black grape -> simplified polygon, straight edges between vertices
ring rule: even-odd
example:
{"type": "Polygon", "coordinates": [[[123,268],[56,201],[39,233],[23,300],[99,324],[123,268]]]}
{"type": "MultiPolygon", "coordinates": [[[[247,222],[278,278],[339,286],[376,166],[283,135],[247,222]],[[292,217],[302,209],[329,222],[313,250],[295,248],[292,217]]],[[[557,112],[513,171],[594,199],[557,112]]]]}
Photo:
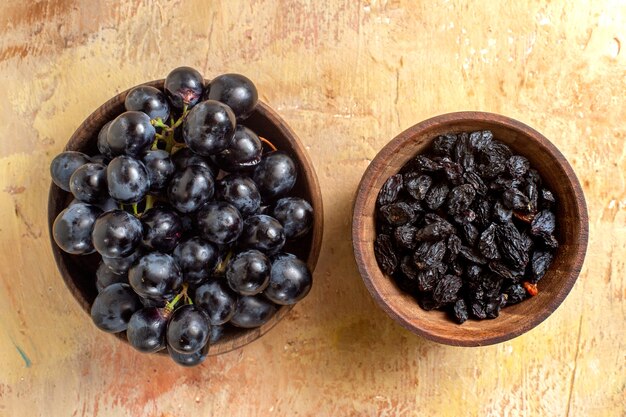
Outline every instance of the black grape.
{"type": "Polygon", "coordinates": [[[264,324],[275,314],[277,310],[276,306],[264,298],[260,295],[255,296],[243,296],[238,299],[236,307],[235,313],[229,322],[237,327],[246,328],[255,328],[264,324]]]}
{"type": "Polygon", "coordinates": [[[143,112],[133,111],[127,111],[118,116],[111,124],[107,133],[107,142],[113,156],[124,154],[135,157],[139,157],[150,148],[155,139],[156,132],[150,121],[150,117],[143,112]]]}
{"type": "Polygon", "coordinates": [[[120,283],[115,283],[102,290],[95,299],[91,307],[91,316],[94,323],[97,327],[104,331],[112,333],[117,333],[126,330],[129,320],[134,313],[142,307],[139,297],[133,291],[128,284],[120,283]]]}
{"type": "Polygon", "coordinates": [[[91,235],[97,218],[102,212],[100,209],[94,206],[82,203],[78,203],[68,207],[58,214],[53,224],[52,231],[53,237],[57,245],[65,252],[79,255],[93,253],[95,249],[92,243],[91,235]]]}
{"type": "Polygon", "coordinates": [[[207,315],[200,309],[193,305],[185,305],[178,308],[174,311],[168,324],[166,336],[168,345],[177,352],[187,354],[199,351],[207,344],[210,334],[210,327],[207,315]]]}
{"type": "Polygon", "coordinates": [[[310,291],[312,283],[312,276],[306,264],[302,261],[294,257],[283,257],[272,262],[269,284],[263,294],[274,303],[282,305],[292,305],[303,299],[310,291]]]}
{"type": "Polygon", "coordinates": [[[231,107],[235,115],[239,119],[243,119],[249,116],[256,107],[258,99],[258,93],[256,88],[252,81],[246,77],[240,74],[224,74],[216,77],[210,82],[206,98],[219,101],[231,107]]]}
{"type": "Polygon", "coordinates": [[[164,308],[150,307],[146,307],[137,311],[132,315],[128,324],[126,335],[129,342],[133,347],[139,351],[147,353],[152,353],[157,352],[165,348],[166,344],[165,339],[165,334],[167,326],[167,315],[164,308]]]}
{"type": "Polygon", "coordinates": [[[109,164],[106,169],[109,194],[115,200],[125,204],[137,203],[143,199],[149,190],[150,184],[148,173],[144,164],[140,161],[128,156],[123,155],[114,158],[109,164]]]}
{"type": "Polygon", "coordinates": [[[228,287],[219,280],[214,280],[200,286],[195,290],[194,301],[195,305],[201,308],[207,313],[211,326],[224,324],[230,320],[235,310],[236,297],[228,287]]]}
{"type": "Polygon", "coordinates": [[[161,191],[166,188],[175,171],[174,163],[167,152],[163,150],[150,150],[145,153],[142,159],[144,165],[147,171],[150,191],[157,192],[161,191]]]}
{"type": "Polygon", "coordinates": [[[219,259],[219,253],[216,247],[212,244],[198,237],[192,237],[182,242],[174,249],[173,256],[183,272],[184,281],[193,285],[198,285],[208,280],[219,259]]]}
{"type": "Polygon", "coordinates": [[[255,168],[252,178],[258,186],[263,198],[267,200],[282,196],[289,192],[295,184],[297,179],[297,173],[296,166],[292,158],[282,151],[275,151],[263,155],[261,162],[255,168]]]}
{"type": "Polygon", "coordinates": [[[258,211],[261,203],[261,196],[255,183],[249,177],[238,174],[230,174],[218,181],[216,189],[217,198],[231,204],[236,207],[243,216],[254,214],[258,211]]]}
{"type": "Polygon", "coordinates": [[[143,228],[143,245],[149,249],[167,253],[172,251],[178,244],[183,232],[182,223],[179,217],[174,210],[166,207],[154,207],[142,213],[141,220],[143,228]]]}
{"type": "Polygon", "coordinates": [[[165,94],[156,88],[149,86],[139,86],[130,90],[125,99],[125,106],[126,110],[140,111],[146,113],[150,119],[155,119],[160,118],[163,122],[167,122],[170,114],[169,104],[168,103],[165,94]]]}
{"type": "Polygon", "coordinates": [[[213,176],[210,170],[202,166],[196,165],[192,165],[179,172],[175,173],[170,182],[167,191],[168,200],[174,208],[183,213],[189,213],[195,211],[212,198],[214,191],[214,181],[213,176]]]}
{"type": "Polygon", "coordinates": [[[304,199],[297,197],[288,197],[278,200],[273,211],[274,216],[283,226],[285,234],[287,239],[293,239],[304,235],[310,230],[313,224],[313,210],[310,204],[304,199]]]}
{"type": "Polygon", "coordinates": [[[202,75],[195,69],[188,67],[180,67],[171,71],[166,77],[164,85],[164,89],[173,107],[180,110],[186,105],[191,109],[201,98],[204,87],[204,81],[202,75]]]}
{"type": "Polygon", "coordinates": [[[180,269],[174,258],[169,255],[157,252],[152,252],[138,259],[131,267],[128,274],[130,284],[137,294],[144,298],[160,301],[168,300],[174,297],[181,289],[183,282],[183,277],[180,269]]]}
{"type": "Polygon", "coordinates": [[[232,290],[242,295],[254,295],[259,293],[267,287],[270,277],[271,263],[267,256],[258,250],[249,250],[237,254],[231,259],[226,268],[226,277],[228,284],[232,290]]]}
{"type": "Polygon", "coordinates": [[[59,154],[53,159],[50,166],[50,170],[52,181],[59,187],[65,191],[70,192],[70,179],[72,175],[77,169],[90,161],[89,157],[83,153],[72,151],[67,151],[59,154]]]}
{"type": "Polygon", "coordinates": [[[263,148],[262,144],[258,136],[250,129],[242,125],[237,125],[235,131],[233,138],[229,146],[214,156],[215,163],[221,168],[228,172],[253,169],[261,160],[263,148]]]}
{"type": "Polygon", "coordinates": [[[244,222],[243,230],[239,242],[242,247],[259,250],[267,254],[274,254],[281,250],[285,243],[286,237],[282,226],[277,220],[270,216],[261,214],[248,217],[244,222]]]}
{"type": "Polygon", "coordinates": [[[223,202],[209,202],[198,211],[196,219],[198,228],[203,238],[219,245],[221,245],[233,242],[240,236],[243,228],[243,220],[240,213],[233,205],[223,202]]]}
{"type": "Polygon", "coordinates": [[[142,229],[141,222],[131,214],[121,210],[113,210],[103,214],[95,221],[92,234],[92,239],[95,249],[104,257],[117,258],[127,256],[136,249],[140,242],[142,237],[142,229]]]}
{"type": "Polygon", "coordinates": [[[198,103],[188,114],[183,124],[183,138],[188,147],[194,152],[203,156],[208,156],[221,152],[231,144],[235,130],[236,123],[234,114],[230,108],[222,103],[211,100],[198,103]]]}

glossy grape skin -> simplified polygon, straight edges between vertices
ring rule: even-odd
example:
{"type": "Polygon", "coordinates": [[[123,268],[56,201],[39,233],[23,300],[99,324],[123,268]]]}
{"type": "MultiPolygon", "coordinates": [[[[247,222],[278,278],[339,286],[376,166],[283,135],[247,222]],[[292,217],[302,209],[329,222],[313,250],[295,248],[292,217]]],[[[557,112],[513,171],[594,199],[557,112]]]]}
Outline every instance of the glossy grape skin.
{"type": "Polygon", "coordinates": [[[135,312],[143,307],[138,296],[133,291],[129,285],[124,283],[115,283],[102,290],[95,299],[91,307],[91,316],[94,323],[97,327],[104,331],[112,333],[117,333],[126,330],[129,321],[131,317],[135,312]]]}
{"type": "Polygon", "coordinates": [[[224,326],[222,325],[211,325],[211,331],[209,341],[209,345],[212,345],[217,342],[221,339],[224,333],[224,326]]]}
{"type": "Polygon", "coordinates": [[[273,262],[271,268],[271,276],[267,287],[264,292],[264,295],[273,302],[280,305],[292,305],[303,299],[310,291],[312,284],[312,276],[306,264],[302,261],[296,258],[283,257],[273,262]]]}
{"type": "Polygon", "coordinates": [[[261,160],[263,148],[259,137],[250,129],[242,125],[237,125],[235,131],[232,141],[228,147],[214,156],[215,163],[222,169],[229,172],[247,170],[253,169],[261,160]]]}
{"type": "Polygon", "coordinates": [[[264,199],[273,199],[284,195],[290,191],[296,183],[297,177],[297,173],[296,166],[292,158],[282,151],[273,151],[263,155],[261,162],[255,168],[252,178],[257,185],[264,199]]]}
{"type": "Polygon", "coordinates": [[[313,208],[306,200],[296,197],[287,197],[278,200],[273,211],[274,216],[283,226],[285,233],[287,239],[293,239],[304,235],[312,228],[313,222],[313,208]]]}
{"type": "Polygon", "coordinates": [[[52,180],[57,186],[67,192],[70,192],[70,179],[72,175],[77,169],[90,161],[89,157],[83,153],[72,151],[66,151],[59,154],[51,161],[50,168],[50,172],[52,180]]]}
{"type": "Polygon", "coordinates": [[[131,345],[140,352],[149,353],[154,353],[164,349],[166,345],[165,336],[167,325],[167,314],[163,308],[151,307],[147,307],[136,311],[131,317],[127,329],[127,339],[131,345]]]}
{"type": "Polygon", "coordinates": [[[110,269],[117,274],[123,274],[127,275],[128,271],[132,265],[139,257],[143,256],[143,251],[139,249],[124,257],[112,257],[102,256],[102,262],[110,269]]]}
{"type": "Polygon", "coordinates": [[[230,174],[218,181],[216,189],[217,198],[231,204],[236,207],[243,216],[255,214],[259,209],[261,202],[261,196],[255,183],[249,177],[237,174],[230,174]]]}
{"type": "Polygon", "coordinates": [[[98,267],[96,271],[96,289],[100,292],[110,285],[116,283],[128,283],[128,279],[127,274],[117,274],[112,270],[103,262],[101,262],[98,267]]]}
{"type": "Polygon", "coordinates": [[[175,166],[169,154],[164,150],[149,150],[143,156],[142,161],[147,171],[150,191],[158,192],[166,188],[175,171],[175,166]]]}
{"type": "Polygon", "coordinates": [[[97,141],[97,147],[100,153],[110,159],[113,157],[113,154],[108,143],[108,130],[113,121],[111,120],[106,123],[101,129],[98,134],[97,141]]]}
{"type": "Polygon", "coordinates": [[[137,294],[142,297],[159,301],[164,301],[173,298],[181,289],[183,282],[182,272],[172,256],[157,252],[151,252],[138,259],[131,267],[128,273],[129,283],[137,294]]]}
{"type": "Polygon", "coordinates": [[[106,200],[108,196],[107,189],[106,167],[102,164],[94,163],[90,162],[78,168],[72,175],[70,179],[70,190],[76,199],[86,203],[95,203],[106,200]]]}
{"type": "Polygon", "coordinates": [[[172,155],[171,158],[175,166],[176,171],[183,171],[187,167],[193,165],[200,165],[210,170],[214,178],[219,174],[219,169],[210,159],[193,153],[190,149],[185,147],[179,150],[172,155]]]}
{"type": "Polygon", "coordinates": [[[243,220],[241,215],[237,209],[230,203],[216,201],[208,203],[199,210],[196,217],[197,226],[202,237],[211,242],[221,245],[227,244],[235,241],[241,234],[243,227],[243,220]]]}
{"type": "Polygon", "coordinates": [[[150,185],[149,177],[146,168],[142,162],[129,156],[122,155],[114,158],[108,165],[106,169],[109,194],[113,199],[124,204],[136,203],[142,200],[148,192],[150,185]]]}
{"type": "Polygon", "coordinates": [[[146,113],[150,119],[155,119],[159,118],[166,123],[170,113],[169,105],[165,94],[156,88],[149,86],[139,86],[130,90],[125,99],[125,107],[127,111],[140,111],[146,113]]]}
{"type": "Polygon", "coordinates": [[[176,309],[173,313],[168,323],[166,335],[168,345],[177,352],[187,354],[199,351],[207,344],[210,334],[210,325],[206,314],[200,309],[193,305],[185,305],[176,309]]]}
{"type": "Polygon", "coordinates": [[[219,253],[216,247],[212,244],[198,237],[192,237],[178,244],[173,253],[174,258],[179,265],[183,273],[184,281],[192,285],[198,285],[208,280],[219,259],[219,253]]]}
{"type": "Polygon", "coordinates": [[[52,231],[53,237],[57,245],[64,251],[71,254],[80,255],[93,253],[95,251],[91,237],[97,217],[103,212],[98,207],[82,203],[77,203],[66,208],[58,214],[53,224],[52,231]]]}
{"type": "Polygon", "coordinates": [[[93,228],[92,237],[93,244],[95,248],[103,257],[116,258],[125,257],[135,250],[141,241],[142,235],[142,229],[141,222],[131,214],[121,210],[113,210],[103,214],[96,220],[93,228]]]}
{"type": "Polygon", "coordinates": [[[254,295],[263,291],[267,286],[269,282],[271,269],[271,263],[267,256],[258,250],[248,250],[237,254],[231,259],[227,266],[225,275],[230,288],[237,293],[243,295],[254,295]]]}
{"type": "Polygon", "coordinates": [[[211,326],[224,324],[229,321],[235,311],[236,297],[225,284],[217,280],[213,280],[196,288],[194,298],[194,304],[204,310],[208,317],[211,326]]]}
{"type": "Polygon", "coordinates": [[[134,157],[139,157],[150,148],[155,139],[156,132],[150,121],[150,117],[146,113],[135,111],[126,111],[113,120],[107,132],[107,142],[113,156],[125,154],[134,157]]]}
{"type": "Polygon", "coordinates": [[[166,207],[153,207],[143,213],[141,220],[143,228],[143,245],[151,250],[167,253],[171,252],[178,244],[182,236],[183,231],[181,220],[174,210],[166,207]]]}
{"type": "Polygon", "coordinates": [[[205,97],[209,99],[219,101],[231,107],[237,119],[243,119],[247,117],[252,113],[256,106],[258,101],[258,93],[256,88],[252,81],[246,77],[240,74],[224,74],[218,76],[211,81],[205,97]]]}
{"type": "Polygon", "coordinates": [[[273,317],[277,310],[276,306],[260,295],[255,296],[243,296],[238,299],[235,312],[229,323],[241,328],[254,328],[259,327],[264,324],[273,317]]]}
{"type": "Polygon", "coordinates": [[[196,165],[190,165],[182,171],[176,172],[169,183],[167,191],[168,200],[175,209],[183,213],[189,213],[195,211],[212,198],[214,191],[214,181],[213,176],[210,170],[202,166],[196,165]]]}
{"type": "Polygon", "coordinates": [[[167,349],[171,359],[179,365],[186,367],[190,367],[199,365],[205,361],[209,349],[210,341],[203,348],[196,352],[188,354],[182,353],[177,352],[168,346],[167,349]]]}
{"type": "Polygon", "coordinates": [[[254,215],[247,218],[244,222],[243,231],[239,240],[240,245],[245,248],[256,249],[270,255],[276,253],[281,250],[285,243],[286,237],[282,226],[277,220],[270,216],[266,215],[254,215]]]}
{"type": "Polygon", "coordinates": [[[170,72],[165,79],[164,90],[170,102],[173,107],[180,110],[186,105],[188,109],[194,107],[202,97],[204,86],[204,80],[201,74],[195,69],[188,67],[178,67],[170,72]]]}
{"type": "Polygon", "coordinates": [[[235,116],[229,107],[217,101],[209,100],[197,104],[188,114],[183,124],[183,138],[188,147],[197,154],[204,156],[212,155],[220,152],[227,148],[231,144],[235,130],[236,124],[235,116]]]}

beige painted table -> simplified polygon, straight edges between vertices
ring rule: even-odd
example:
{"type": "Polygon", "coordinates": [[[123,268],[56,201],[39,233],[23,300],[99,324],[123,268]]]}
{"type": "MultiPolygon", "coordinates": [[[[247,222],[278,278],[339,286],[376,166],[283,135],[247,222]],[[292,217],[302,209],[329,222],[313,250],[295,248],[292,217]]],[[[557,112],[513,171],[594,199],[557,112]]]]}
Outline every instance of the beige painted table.
{"type": "Polygon", "coordinates": [[[624,416],[626,399],[625,295],[626,249],[626,2],[618,0],[461,2],[457,1],[339,0],[317,1],[126,1],[57,0],[48,2],[3,0],[0,9],[0,414],[4,416],[349,416],[624,416]],[[266,337],[238,351],[210,358],[198,369],[182,369],[158,357],[142,355],[113,338],[96,330],[63,285],[49,249],[46,216],[49,163],[81,121],[111,95],[143,81],[163,77],[170,69],[183,64],[197,67],[208,77],[227,71],[245,73],[257,82],[262,99],[278,110],[307,146],[321,182],[326,209],[324,243],[312,293],[266,337]],[[377,308],[363,285],[353,260],[349,229],[353,192],[369,161],[390,138],[418,121],[445,112],[470,109],[497,112],[519,119],[540,130],[558,146],[577,171],[586,195],[590,218],[590,244],[582,274],[568,298],[546,322],[516,340],[484,348],[452,348],[424,340],[402,329],[377,308]]]}

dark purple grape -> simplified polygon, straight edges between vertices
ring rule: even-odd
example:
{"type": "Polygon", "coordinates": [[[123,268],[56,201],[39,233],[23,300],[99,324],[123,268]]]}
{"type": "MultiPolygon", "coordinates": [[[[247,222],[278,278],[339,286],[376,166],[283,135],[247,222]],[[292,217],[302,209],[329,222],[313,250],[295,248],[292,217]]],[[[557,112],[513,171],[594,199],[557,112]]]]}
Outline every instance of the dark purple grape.
{"type": "Polygon", "coordinates": [[[199,165],[204,167],[210,170],[214,178],[219,174],[219,169],[210,159],[196,154],[191,151],[191,149],[185,147],[185,148],[180,149],[171,155],[172,162],[174,163],[176,171],[182,171],[189,166],[194,165],[199,165]]]}
{"type": "Polygon", "coordinates": [[[172,251],[178,245],[183,232],[181,220],[174,210],[166,207],[153,207],[142,214],[141,221],[143,228],[143,238],[142,242],[144,246],[152,250],[168,253],[172,251]]]}
{"type": "Polygon", "coordinates": [[[208,345],[212,345],[217,342],[221,339],[224,333],[224,326],[222,325],[211,325],[211,332],[208,345]]]}
{"type": "Polygon", "coordinates": [[[198,237],[193,237],[178,244],[173,253],[174,258],[182,270],[184,281],[192,285],[198,285],[208,280],[219,259],[219,253],[216,247],[212,244],[198,237]]]}
{"type": "Polygon", "coordinates": [[[127,275],[128,271],[137,258],[138,258],[144,254],[141,250],[137,250],[124,257],[110,257],[102,256],[102,262],[110,269],[117,274],[123,274],[127,275]]]}
{"type": "Polygon", "coordinates": [[[170,182],[167,191],[168,200],[175,209],[183,213],[190,213],[198,209],[213,197],[214,189],[214,180],[213,175],[209,169],[198,165],[191,165],[181,171],[175,173],[170,182]]]}
{"type": "Polygon", "coordinates": [[[186,105],[190,109],[201,99],[204,87],[204,80],[201,74],[195,69],[188,67],[178,67],[170,72],[167,76],[164,85],[164,89],[173,107],[180,110],[186,105]]]}
{"type": "Polygon", "coordinates": [[[107,189],[106,166],[96,163],[87,163],[78,168],[72,175],[70,179],[70,190],[76,199],[86,203],[95,203],[103,201],[108,197],[107,189]]]}
{"type": "Polygon", "coordinates": [[[251,169],[255,167],[261,161],[263,148],[259,137],[250,129],[242,125],[237,125],[232,141],[228,147],[214,156],[214,160],[217,165],[224,170],[230,172],[251,169]]]}
{"type": "Polygon", "coordinates": [[[193,152],[203,156],[207,156],[216,154],[228,148],[232,141],[236,125],[235,116],[230,108],[222,103],[211,100],[207,100],[196,105],[188,114],[183,124],[183,137],[186,144],[193,152]]]}
{"type": "Polygon", "coordinates": [[[306,264],[302,261],[296,258],[283,258],[273,262],[271,266],[271,274],[269,284],[265,290],[264,295],[273,302],[280,305],[291,305],[296,303],[303,299],[310,291],[312,284],[312,276],[306,264]]]}
{"type": "Polygon", "coordinates": [[[241,295],[254,295],[260,293],[267,287],[270,276],[271,264],[269,258],[264,254],[257,250],[248,250],[237,254],[231,259],[226,268],[225,274],[228,284],[232,290],[241,295]]]}
{"type": "Polygon", "coordinates": [[[97,295],[91,307],[91,316],[94,323],[97,327],[104,331],[112,333],[117,333],[126,330],[129,320],[134,313],[142,307],[139,297],[133,291],[129,285],[124,283],[116,283],[107,287],[97,295]]]}
{"type": "Polygon", "coordinates": [[[167,325],[166,337],[168,346],[178,353],[184,353],[188,354],[197,352],[204,348],[209,339],[210,333],[210,327],[207,315],[195,305],[185,305],[176,309],[173,313],[167,325]]]}
{"type": "Polygon", "coordinates": [[[114,258],[125,257],[135,250],[141,241],[142,235],[142,229],[141,222],[131,214],[121,210],[113,210],[99,216],[95,222],[92,234],[92,239],[95,249],[104,257],[114,258]]]}
{"type": "Polygon", "coordinates": [[[237,119],[243,119],[249,116],[255,108],[258,100],[258,93],[256,88],[252,81],[243,75],[237,74],[224,74],[216,77],[210,83],[205,98],[221,102],[229,106],[233,111],[237,119]]]}
{"type": "Polygon", "coordinates": [[[65,191],[70,192],[70,179],[73,173],[80,167],[90,162],[90,160],[88,156],[80,152],[70,151],[59,153],[52,161],[50,167],[50,172],[53,182],[59,187],[65,191]]]}
{"type": "Polygon", "coordinates": [[[78,203],[68,207],[58,214],[53,224],[52,231],[53,237],[57,245],[65,252],[78,255],[93,253],[95,249],[92,243],[91,235],[97,218],[102,212],[100,209],[94,206],[82,203],[78,203]]]}
{"type": "Polygon", "coordinates": [[[275,151],[264,154],[261,161],[256,167],[252,177],[259,189],[264,200],[270,200],[285,195],[292,189],[296,182],[297,178],[297,171],[295,163],[292,158],[282,151],[275,151]]]}
{"type": "Polygon", "coordinates": [[[125,99],[125,107],[127,111],[140,111],[146,113],[150,119],[160,119],[165,123],[169,117],[170,113],[169,106],[165,94],[155,87],[147,86],[139,86],[130,90],[125,99]]]}
{"type": "Polygon", "coordinates": [[[244,221],[243,230],[239,243],[245,248],[256,249],[270,255],[279,252],[285,244],[286,237],[282,225],[273,217],[266,215],[254,215],[249,217],[244,221]]]}
{"type": "Polygon", "coordinates": [[[175,171],[175,167],[168,153],[163,150],[151,150],[146,152],[142,159],[144,165],[147,171],[150,187],[150,191],[157,192],[164,190],[168,184],[175,171]]]}
{"type": "Polygon", "coordinates": [[[198,212],[196,218],[197,226],[202,237],[207,240],[216,244],[221,245],[233,242],[238,239],[242,232],[244,225],[242,217],[238,210],[232,205],[228,203],[216,201],[217,202],[210,202],[201,208],[198,212]]]}
{"type": "Polygon", "coordinates": [[[109,164],[106,169],[106,176],[108,184],[108,190],[111,197],[117,201],[126,204],[136,203],[142,200],[147,193],[150,187],[150,182],[147,169],[142,162],[129,156],[122,155],[114,158],[109,164]]]}
{"type": "MultiPolygon", "coordinates": [[[[186,367],[190,367],[199,365],[205,361],[209,348],[209,343],[207,343],[204,348],[200,349],[199,351],[187,354],[188,353],[180,353],[173,350],[169,345],[167,348],[169,355],[172,360],[179,365],[186,367]]],[[[212,330],[214,326],[210,329],[212,330]]]]}
{"type": "Polygon", "coordinates": [[[198,287],[195,291],[194,304],[202,309],[207,313],[211,326],[218,326],[224,324],[229,321],[235,311],[236,297],[226,285],[222,281],[214,280],[198,287]]]}
{"type": "Polygon", "coordinates": [[[174,297],[182,287],[183,281],[183,275],[178,265],[172,256],[157,252],[152,252],[138,259],[131,267],[128,274],[130,284],[137,294],[144,298],[166,301],[174,297]]]}
{"type": "Polygon", "coordinates": [[[101,262],[98,267],[96,271],[96,287],[99,293],[100,292],[110,285],[116,283],[128,283],[128,279],[127,274],[117,274],[111,269],[103,262],[101,262]]]}
{"type": "Polygon", "coordinates": [[[258,212],[261,202],[261,196],[255,183],[249,177],[238,174],[230,174],[218,181],[216,189],[217,198],[231,204],[236,207],[243,216],[251,215],[258,212]]]}
{"type": "Polygon", "coordinates": [[[238,299],[236,306],[235,313],[229,323],[241,328],[254,328],[259,327],[264,324],[273,317],[277,310],[276,306],[258,294],[257,296],[243,296],[238,299]]]}
{"type": "Polygon", "coordinates": [[[129,320],[126,334],[129,342],[134,348],[141,352],[148,353],[154,353],[164,349],[166,345],[165,338],[165,334],[167,326],[167,316],[165,309],[154,307],[147,307],[139,310],[134,313],[129,320]]]}
{"type": "Polygon", "coordinates": [[[113,156],[123,154],[135,157],[139,157],[150,148],[155,139],[156,132],[150,121],[150,117],[143,112],[133,111],[128,111],[123,113],[114,119],[107,132],[107,142],[113,156]]]}
{"type": "Polygon", "coordinates": [[[101,129],[98,134],[97,141],[97,147],[99,152],[106,157],[110,159],[113,157],[113,154],[108,143],[108,132],[109,128],[113,121],[111,120],[106,123],[101,129]]]}
{"type": "Polygon", "coordinates": [[[313,225],[313,209],[309,202],[299,197],[287,197],[278,200],[273,211],[274,217],[282,224],[286,238],[291,239],[297,238],[302,236],[309,232],[313,225]]]}

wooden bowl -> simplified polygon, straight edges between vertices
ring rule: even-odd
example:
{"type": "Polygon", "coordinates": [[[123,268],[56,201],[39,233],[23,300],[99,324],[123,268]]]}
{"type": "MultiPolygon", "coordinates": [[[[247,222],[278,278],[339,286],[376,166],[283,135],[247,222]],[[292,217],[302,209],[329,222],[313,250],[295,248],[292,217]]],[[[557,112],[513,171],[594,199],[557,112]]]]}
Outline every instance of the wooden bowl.
{"type": "Polygon", "coordinates": [[[440,343],[459,346],[480,346],[502,342],[513,338],[535,327],[549,316],[563,301],[576,281],[582,267],[588,240],[588,220],[585,199],[579,183],[570,165],[554,145],[540,133],[518,121],[497,114],[474,112],[461,112],[441,115],[422,122],[399,134],[378,153],[365,172],[359,185],[354,206],[352,228],[353,248],[360,273],[370,293],[385,312],[407,329],[417,334],[440,343]],[[497,319],[477,321],[471,319],[460,325],[456,324],[442,311],[426,311],[420,308],[414,298],[400,290],[392,279],[381,271],[375,258],[373,246],[375,238],[375,206],[378,193],[386,179],[399,171],[402,166],[414,156],[425,151],[437,135],[478,130],[491,130],[496,138],[509,146],[515,152],[528,158],[532,166],[539,171],[544,181],[557,198],[557,238],[561,245],[558,249],[551,267],[541,281],[539,294],[515,305],[504,307],[497,319]]]}
{"type": "MultiPolygon", "coordinates": [[[[259,102],[253,114],[246,120],[245,125],[261,136],[270,140],[280,149],[286,151],[296,159],[298,164],[298,178],[291,195],[302,197],[310,202],[314,210],[314,224],[311,232],[305,237],[293,243],[289,243],[289,251],[294,253],[306,261],[309,268],[313,272],[317,262],[321,246],[323,227],[323,209],[321,193],[315,171],[304,147],[295,134],[279,116],[266,104],[259,102]]],[[[91,305],[97,294],[95,283],[95,272],[100,259],[98,255],[78,256],[69,255],[58,248],[52,237],[52,225],[59,212],[63,210],[72,199],[72,195],[62,190],[52,182],[49,193],[48,210],[48,220],[52,250],[58,268],[66,285],[74,297],[89,316],[91,305]]],[[[74,133],[64,150],[80,151],[90,155],[98,153],[96,143],[98,133],[105,123],[125,111],[124,102],[129,89],[112,98],[91,114],[74,133]]],[[[270,320],[259,328],[230,330],[216,343],[210,346],[209,355],[221,354],[243,346],[261,337],[286,316],[293,306],[282,306],[270,320]]],[[[162,90],[164,79],[143,84],[156,87],[162,90]]],[[[116,335],[127,343],[125,332],[116,335]]]]}

